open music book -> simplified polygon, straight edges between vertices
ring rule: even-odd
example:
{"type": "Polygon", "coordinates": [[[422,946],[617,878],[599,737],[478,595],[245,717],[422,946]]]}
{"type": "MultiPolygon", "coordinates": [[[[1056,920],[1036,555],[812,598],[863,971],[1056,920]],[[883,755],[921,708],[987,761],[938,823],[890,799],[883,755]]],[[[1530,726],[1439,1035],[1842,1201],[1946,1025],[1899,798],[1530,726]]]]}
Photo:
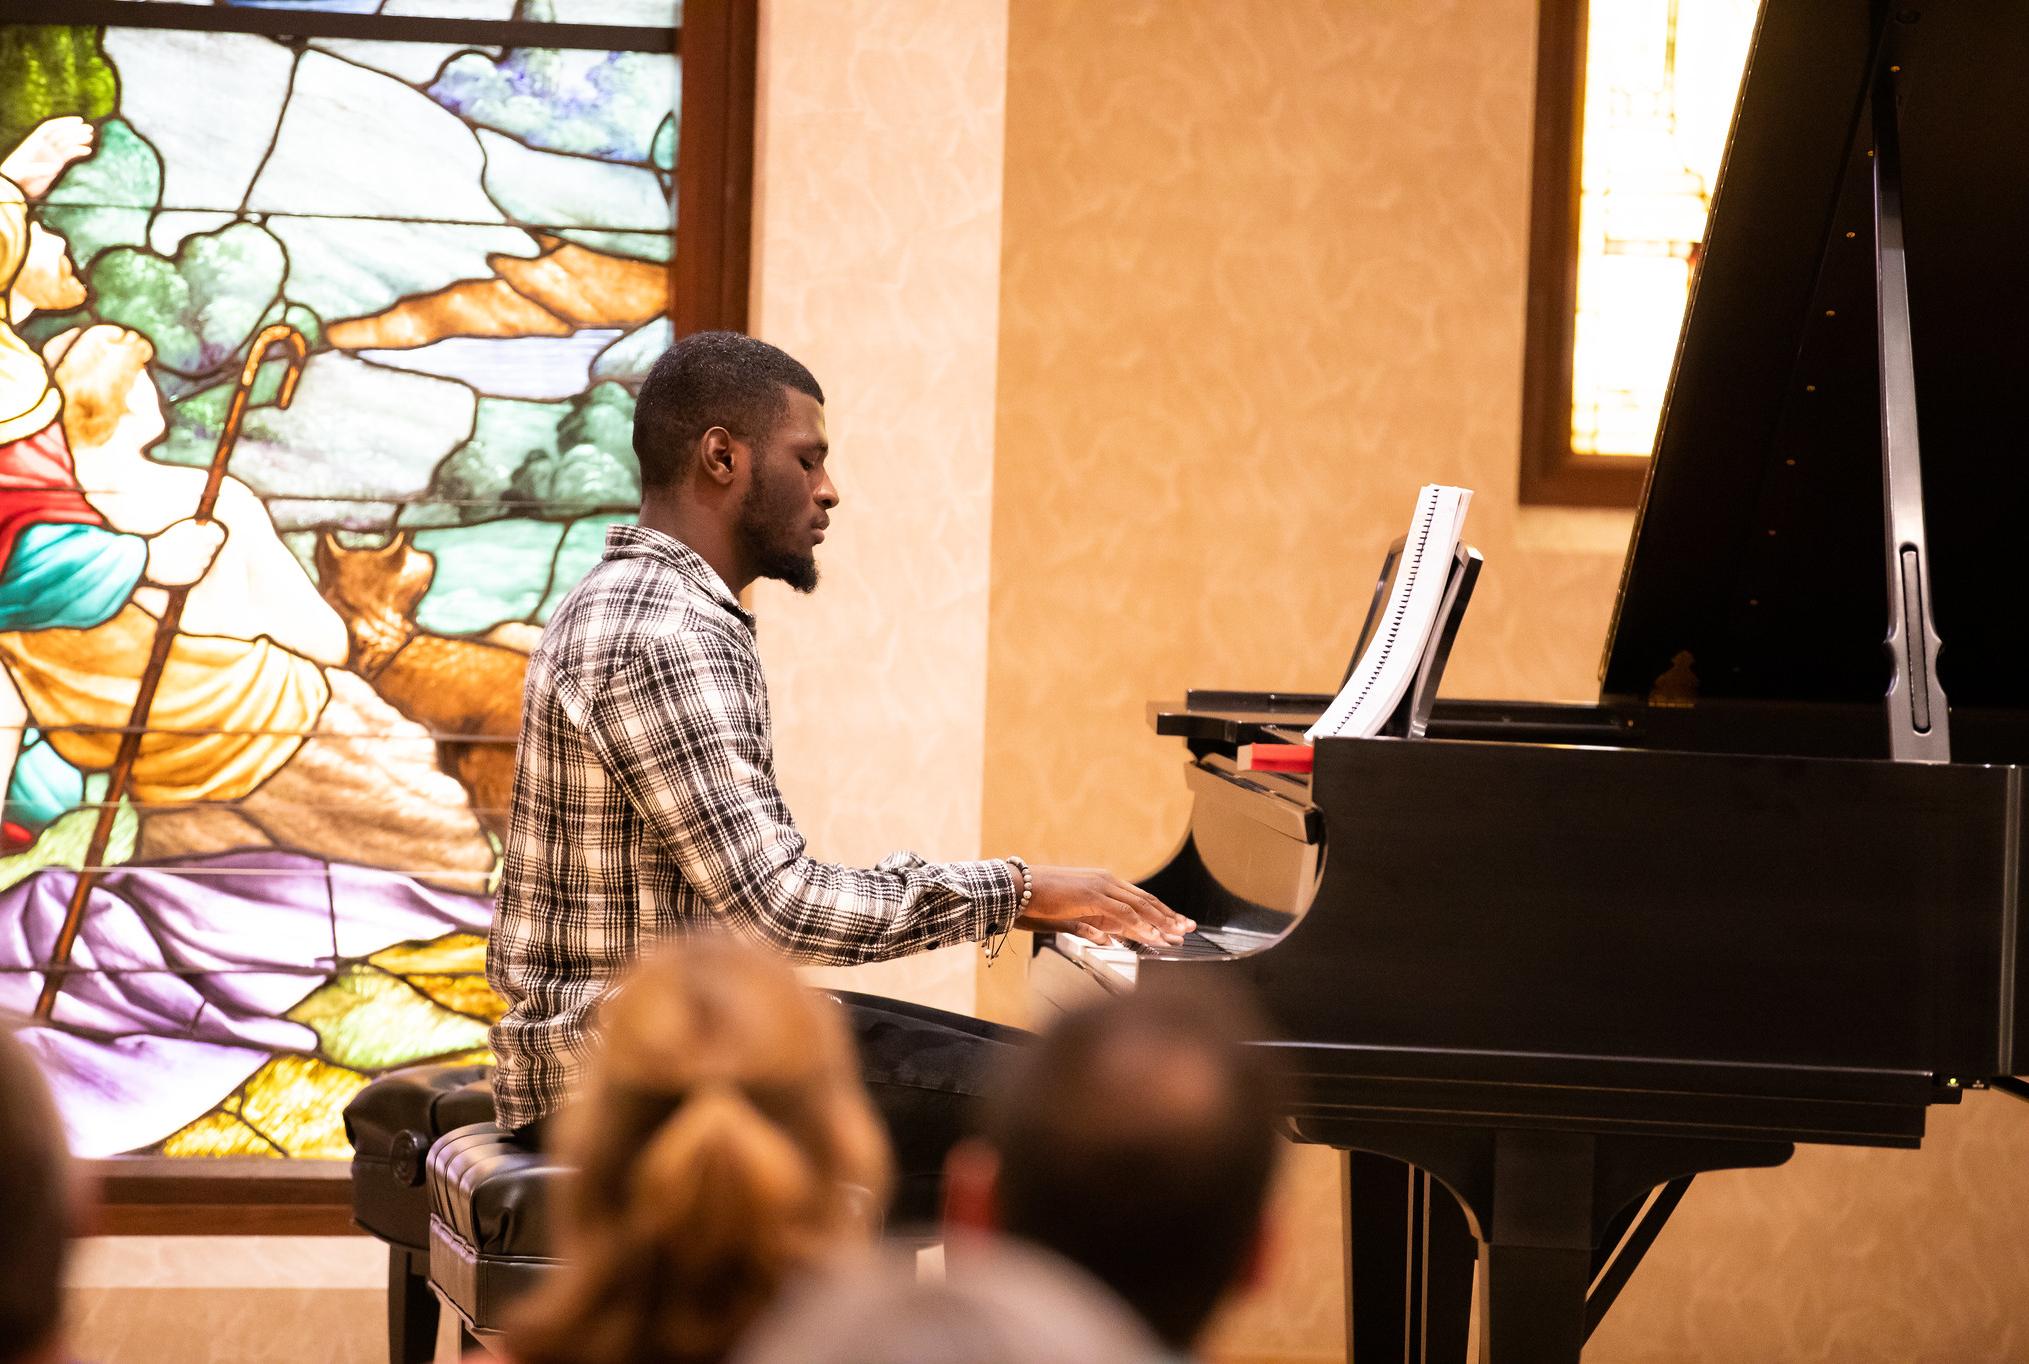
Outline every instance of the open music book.
{"type": "Polygon", "coordinates": [[[1421,669],[1442,615],[1447,589],[1460,549],[1464,517],[1472,495],[1469,489],[1433,484],[1422,487],[1412,522],[1395,562],[1392,584],[1377,616],[1370,616],[1364,646],[1332,704],[1304,736],[1313,744],[1319,737],[1370,737],[1380,732],[1401,705],[1421,669]]]}

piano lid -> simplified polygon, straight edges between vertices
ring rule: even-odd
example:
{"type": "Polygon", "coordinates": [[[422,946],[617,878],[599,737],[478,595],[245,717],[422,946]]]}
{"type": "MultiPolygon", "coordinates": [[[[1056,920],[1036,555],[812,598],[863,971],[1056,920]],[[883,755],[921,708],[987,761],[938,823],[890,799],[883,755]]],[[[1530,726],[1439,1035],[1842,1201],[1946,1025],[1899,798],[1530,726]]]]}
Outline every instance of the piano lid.
{"type": "Polygon", "coordinates": [[[2021,711],[2029,701],[2029,588],[2021,543],[2029,489],[2029,166],[2029,6],[1978,0],[1919,0],[1889,9],[1860,0],[1764,0],[1602,667],[1602,698],[1881,704],[1892,672],[1883,643],[1888,618],[1871,159],[1875,81],[1890,82],[1899,95],[1905,242],[1939,677],[1953,711],[2021,711]]]}

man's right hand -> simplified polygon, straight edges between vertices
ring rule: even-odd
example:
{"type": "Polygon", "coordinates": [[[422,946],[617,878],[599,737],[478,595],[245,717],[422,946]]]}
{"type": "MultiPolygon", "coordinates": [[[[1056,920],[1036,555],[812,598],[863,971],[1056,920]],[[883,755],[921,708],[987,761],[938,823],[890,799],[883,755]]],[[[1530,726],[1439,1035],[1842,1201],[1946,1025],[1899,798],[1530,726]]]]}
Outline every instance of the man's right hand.
{"type": "Polygon", "coordinates": [[[1100,945],[1110,945],[1116,937],[1152,946],[1173,946],[1182,942],[1184,935],[1196,927],[1194,922],[1175,912],[1157,898],[1099,868],[1030,867],[1029,871],[1031,898],[1027,908],[1013,926],[1030,931],[1070,933],[1100,945]]]}

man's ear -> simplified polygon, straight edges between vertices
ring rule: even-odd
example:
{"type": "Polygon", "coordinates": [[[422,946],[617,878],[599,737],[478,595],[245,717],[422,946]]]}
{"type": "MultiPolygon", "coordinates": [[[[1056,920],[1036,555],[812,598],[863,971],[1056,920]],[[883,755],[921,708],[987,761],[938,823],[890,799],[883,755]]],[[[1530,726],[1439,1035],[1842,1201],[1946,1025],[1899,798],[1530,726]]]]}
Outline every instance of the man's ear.
{"type": "Polygon", "coordinates": [[[998,1205],[999,1160],[997,1153],[985,1143],[975,1138],[969,1138],[952,1147],[945,1164],[943,1221],[947,1236],[953,1233],[987,1235],[998,1231],[1001,1222],[998,1205]]]}
{"type": "Polygon", "coordinates": [[[703,477],[715,484],[726,487],[732,483],[737,473],[740,456],[738,443],[724,426],[712,426],[700,437],[698,467],[703,477]]]}

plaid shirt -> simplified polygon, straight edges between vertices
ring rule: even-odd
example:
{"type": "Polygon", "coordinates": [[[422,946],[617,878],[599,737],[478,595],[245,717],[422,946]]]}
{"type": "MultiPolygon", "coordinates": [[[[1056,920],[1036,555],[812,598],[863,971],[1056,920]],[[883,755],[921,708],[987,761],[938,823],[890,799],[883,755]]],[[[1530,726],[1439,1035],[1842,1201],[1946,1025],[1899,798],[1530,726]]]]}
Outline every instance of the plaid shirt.
{"type": "Polygon", "coordinates": [[[1019,894],[1012,867],[1003,860],[929,864],[912,853],[897,853],[870,870],[812,861],[776,785],[767,694],[751,616],[699,554],[659,531],[622,524],[609,529],[604,558],[557,608],[529,664],[508,838],[488,956],[488,978],[510,1007],[492,1030],[498,1122],[518,1128],[556,1109],[573,1089],[588,1057],[587,1020],[596,1003],[647,942],[694,929],[728,928],[800,962],[848,965],[986,937],[1009,925],[1019,894]]]}

